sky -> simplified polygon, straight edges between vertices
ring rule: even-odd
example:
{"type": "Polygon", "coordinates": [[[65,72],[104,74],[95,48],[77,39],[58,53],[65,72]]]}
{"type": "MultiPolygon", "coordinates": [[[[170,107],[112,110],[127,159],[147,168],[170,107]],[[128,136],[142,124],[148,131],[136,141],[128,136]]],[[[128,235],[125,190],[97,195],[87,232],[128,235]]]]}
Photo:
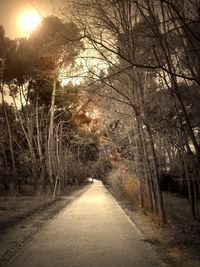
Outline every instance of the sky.
{"type": "Polygon", "coordinates": [[[32,10],[33,11],[38,12],[37,9],[45,18],[45,16],[55,14],[63,4],[63,3],[67,1],[63,0],[0,0],[0,25],[3,25],[5,30],[6,36],[13,39],[17,38],[24,37],[27,35],[20,26],[19,23],[19,18],[21,13],[32,10]]]}

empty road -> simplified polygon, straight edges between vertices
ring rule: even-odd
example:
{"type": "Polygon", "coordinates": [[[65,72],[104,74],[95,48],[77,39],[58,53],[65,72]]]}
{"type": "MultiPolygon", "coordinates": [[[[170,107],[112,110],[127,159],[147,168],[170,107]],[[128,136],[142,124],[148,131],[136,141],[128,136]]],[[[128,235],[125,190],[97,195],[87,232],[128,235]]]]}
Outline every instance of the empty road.
{"type": "Polygon", "coordinates": [[[133,225],[101,182],[95,181],[80,197],[70,204],[65,207],[47,226],[46,230],[38,235],[9,265],[13,267],[80,267],[159,267],[161,265],[153,249],[146,242],[142,241],[143,237],[138,231],[136,227],[133,225]]]}

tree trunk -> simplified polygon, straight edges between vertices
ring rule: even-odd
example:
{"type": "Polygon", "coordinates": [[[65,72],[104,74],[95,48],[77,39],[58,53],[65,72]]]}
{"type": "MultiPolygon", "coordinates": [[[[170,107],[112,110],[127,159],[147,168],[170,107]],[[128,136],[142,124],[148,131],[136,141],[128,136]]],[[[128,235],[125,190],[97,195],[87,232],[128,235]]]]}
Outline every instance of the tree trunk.
{"type": "Polygon", "coordinates": [[[154,172],[154,179],[156,191],[157,202],[158,206],[158,212],[161,219],[162,223],[165,223],[166,222],[164,206],[163,201],[162,193],[160,187],[159,175],[158,166],[157,158],[155,149],[154,144],[153,137],[151,131],[151,130],[148,125],[147,127],[147,131],[149,138],[151,151],[152,153],[152,160],[154,172]]]}
{"type": "Polygon", "coordinates": [[[52,157],[54,157],[53,150],[53,145],[54,131],[53,126],[54,128],[54,116],[55,102],[56,90],[57,74],[54,75],[53,84],[52,96],[51,100],[50,115],[49,129],[48,134],[48,167],[49,181],[52,192],[53,192],[53,181],[54,183],[53,174],[53,161],[56,160],[52,157]]]}
{"type": "Polygon", "coordinates": [[[3,85],[1,82],[1,90],[2,102],[4,113],[6,123],[8,134],[9,142],[9,146],[11,157],[12,165],[12,169],[15,176],[16,174],[16,169],[14,153],[12,137],[11,129],[9,120],[6,107],[5,103],[3,87],[3,85]]]}

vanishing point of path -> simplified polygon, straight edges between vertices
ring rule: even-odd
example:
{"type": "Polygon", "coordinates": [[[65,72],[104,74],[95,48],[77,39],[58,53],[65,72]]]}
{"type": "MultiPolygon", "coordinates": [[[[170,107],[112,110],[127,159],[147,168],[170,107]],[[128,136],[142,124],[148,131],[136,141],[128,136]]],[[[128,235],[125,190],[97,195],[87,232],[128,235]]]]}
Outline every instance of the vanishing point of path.
{"type": "Polygon", "coordinates": [[[107,267],[159,267],[161,265],[154,251],[147,242],[142,241],[143,237],[138,231],[136,227],[133,225],[101,182],[95,181],[83,195],[67,206],[47,225],[47,229],[39,234],[18,256],[13,259],[9,266],[16,267],[107,267]]]}

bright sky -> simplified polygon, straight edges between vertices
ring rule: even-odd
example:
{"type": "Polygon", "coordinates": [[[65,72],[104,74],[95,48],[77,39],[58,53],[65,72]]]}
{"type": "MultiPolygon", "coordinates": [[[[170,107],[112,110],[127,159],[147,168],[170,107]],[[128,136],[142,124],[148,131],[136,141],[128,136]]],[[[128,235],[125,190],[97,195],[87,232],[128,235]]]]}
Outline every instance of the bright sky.
{"type": "Polygon", "coordinates": [[[34,13],[40,16],[40,15],[45,16],[54,14],[64,5],[62,4],[67,2],[64,0],[0,0],[0,25],[3,25],[6,33],[6,36],[15,39],[13,38],[24,37],[28,35],[28,34],[24,28],[23,28],[19,22],[20,19],[22,14],[27,13],[34,13]]]}

